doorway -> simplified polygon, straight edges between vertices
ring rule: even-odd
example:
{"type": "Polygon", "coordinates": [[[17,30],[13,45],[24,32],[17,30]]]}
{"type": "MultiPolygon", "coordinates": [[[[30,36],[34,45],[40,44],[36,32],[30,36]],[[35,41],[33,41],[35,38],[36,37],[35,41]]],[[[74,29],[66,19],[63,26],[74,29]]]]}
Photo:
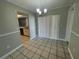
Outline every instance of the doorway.
{"type": "Polygon", "coordinates": [[[19,26],[20,34],[22,41],[22,42],[24,45],[25,46],[29,45],[28,44],[29,38],[30,40],[30,36],[29,23],[29,19],[28,15],[25,14],[20,12],[17,12],[18,22],[19,26]]]}

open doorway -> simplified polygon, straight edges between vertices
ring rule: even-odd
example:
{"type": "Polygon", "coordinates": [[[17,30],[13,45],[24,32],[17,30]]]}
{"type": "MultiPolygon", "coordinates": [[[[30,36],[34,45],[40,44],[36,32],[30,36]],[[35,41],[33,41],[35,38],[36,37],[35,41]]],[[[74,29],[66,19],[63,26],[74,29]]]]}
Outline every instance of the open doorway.
{"type": "Polygon", "coordinates": [[[29,23],[29,19],[28,15],[25,14],[20,12],[17,12],[18,22],[19,26],[20,34],[22,41],[22,42],[26,47],[30,38],[29,23]]]}

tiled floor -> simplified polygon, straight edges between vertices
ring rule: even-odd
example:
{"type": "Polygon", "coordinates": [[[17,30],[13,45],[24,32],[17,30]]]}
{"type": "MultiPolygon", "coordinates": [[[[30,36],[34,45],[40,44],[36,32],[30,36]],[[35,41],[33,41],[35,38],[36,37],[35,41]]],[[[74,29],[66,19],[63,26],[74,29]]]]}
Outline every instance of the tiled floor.
{"type": "Polygon", "coordinates": [[[36,38],[34,39],[29,41],[27,48],[25,45],[25,47],[23,46],[13,53],[4,59],[71,59],[67,48],[67,43],[65,42],[56,40],[44,38],[36,38]]]}

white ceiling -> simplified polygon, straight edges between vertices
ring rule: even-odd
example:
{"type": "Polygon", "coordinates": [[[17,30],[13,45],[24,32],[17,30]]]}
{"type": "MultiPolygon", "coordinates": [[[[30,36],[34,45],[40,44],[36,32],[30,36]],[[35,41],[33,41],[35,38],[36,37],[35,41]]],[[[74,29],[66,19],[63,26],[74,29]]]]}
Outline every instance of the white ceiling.
{"type": "Polygon", "coordinates": [[[53,9],[62,7],[72,5],[70,4],[74,1],[72,0],[5,0],[9,2],[17,5],[24,8],[33,12],[36,12],[36,8],[40,8],[42,10],[45,8],[47,8],[49,12],[50,11],[53,9]]]}

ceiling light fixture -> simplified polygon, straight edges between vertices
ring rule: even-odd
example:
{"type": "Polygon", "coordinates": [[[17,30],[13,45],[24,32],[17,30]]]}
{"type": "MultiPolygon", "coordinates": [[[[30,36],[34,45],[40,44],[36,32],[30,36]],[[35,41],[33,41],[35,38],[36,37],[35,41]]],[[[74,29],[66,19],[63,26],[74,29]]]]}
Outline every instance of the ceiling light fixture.
{"type": "Polygon", "coordinates": [[[40,11],[39,7],[37,10],[36,8],[37,13],[41,12],[40,11]]]}
{"type": "MultiPolygon", "coordinates": [[[[36,10],[39,15],[41,15],[42,13],[42,12],[38,7],[36,10]]],[[[43,12],[43,14],[45,14],[47,13],[47,9],[45,8],[43,12]]]]}
{"type": "Polygon", "coordinates": [[[44,9],[44,13],[47,13],[47,9],[44,9]]]}
{"type": "Polygon", "coordinates": [[[39,15],[43,14],[41,13],[43,12],[39,11],[39,15]]]}

